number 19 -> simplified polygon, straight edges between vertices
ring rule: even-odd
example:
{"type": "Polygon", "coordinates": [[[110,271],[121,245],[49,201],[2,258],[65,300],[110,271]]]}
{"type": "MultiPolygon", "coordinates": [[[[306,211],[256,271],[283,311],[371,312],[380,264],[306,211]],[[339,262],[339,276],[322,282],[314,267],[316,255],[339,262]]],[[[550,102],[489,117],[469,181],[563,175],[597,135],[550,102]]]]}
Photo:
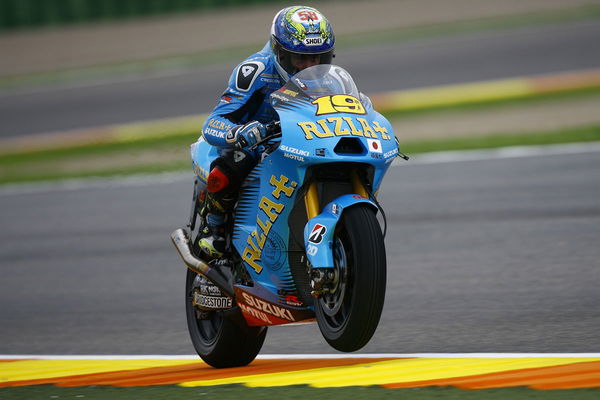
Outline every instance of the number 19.
{"type": "Polygon", "coordinates": [[[320,97],[311,103],[317,105],[317,110],[316,115],[320,115],[338,113],[367,114],[360,100],[352,96],[346,95],[334,95],[332,96],[328,96],[320,97]]]}

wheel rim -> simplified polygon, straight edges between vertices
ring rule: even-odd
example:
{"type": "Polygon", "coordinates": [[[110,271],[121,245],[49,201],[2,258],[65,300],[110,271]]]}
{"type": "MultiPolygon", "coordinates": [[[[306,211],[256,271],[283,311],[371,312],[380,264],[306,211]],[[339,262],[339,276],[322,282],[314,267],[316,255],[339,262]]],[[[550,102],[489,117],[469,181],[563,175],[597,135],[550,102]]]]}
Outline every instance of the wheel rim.
{"type": "Polygon", "coordinates": [[[336,236],[334,250],[334,272],[336,277],[334,281],[334,288],[332,293],[323,294],[319,300],[319,306],[324,315],[324,320],[330,329],[337,330],[341,329],[345,325],[349,311],[350,298],[348,288],[349,269],[347,253],[341,239],[336,236]]]}

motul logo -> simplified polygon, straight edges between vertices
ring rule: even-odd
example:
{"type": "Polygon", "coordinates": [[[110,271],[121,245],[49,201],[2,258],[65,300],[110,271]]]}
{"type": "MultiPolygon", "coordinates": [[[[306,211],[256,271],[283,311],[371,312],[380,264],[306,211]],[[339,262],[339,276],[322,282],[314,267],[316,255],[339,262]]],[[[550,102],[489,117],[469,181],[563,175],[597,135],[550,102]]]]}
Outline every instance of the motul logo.
{"type": "Polygon", "coordinates": [[[295,320],[290,311],[286,309],[270,303],[264,301],[249,295],[245,293],[242,293],[244,300],[248,305],[273,316],[290,321],[294,322],[295,320]]]}

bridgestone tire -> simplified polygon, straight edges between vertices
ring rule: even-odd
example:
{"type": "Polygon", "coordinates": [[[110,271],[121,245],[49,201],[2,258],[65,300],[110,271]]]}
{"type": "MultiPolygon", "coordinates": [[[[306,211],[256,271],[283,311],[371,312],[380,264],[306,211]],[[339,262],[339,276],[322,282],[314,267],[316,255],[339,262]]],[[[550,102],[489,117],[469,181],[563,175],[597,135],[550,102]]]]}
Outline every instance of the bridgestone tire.
{"type": "Polygon", "coordinates": [[[188,328],[192,342],[196,351],[203,361],[215,368],[224,368],[244,366],[253,361],[263,345],[267,331],[267,327],[253,327],[245,326],[223,317],[223,313],[219,311],[210,311],[210,319],[198,319],[196,307],[192,304],[191,290],[196,274],[188,269],[186,281],[186,311],[188,328]]]}
{"type": "Polygon", "coordinates": [[[335,233],[334,256],[336,267],[343,274],[339,281],[345,280],[343,287],[336,293],[322,296],[316,303],[315,309],[318,325],[323,336],[332,347],[343,352],[350,352],[358,350],[367,344],[373,335],[378,325],[384,303],[386,283],[386,259],[384,239],[374,211],[367,204],[358,204],[344,211],[335,233]]]}

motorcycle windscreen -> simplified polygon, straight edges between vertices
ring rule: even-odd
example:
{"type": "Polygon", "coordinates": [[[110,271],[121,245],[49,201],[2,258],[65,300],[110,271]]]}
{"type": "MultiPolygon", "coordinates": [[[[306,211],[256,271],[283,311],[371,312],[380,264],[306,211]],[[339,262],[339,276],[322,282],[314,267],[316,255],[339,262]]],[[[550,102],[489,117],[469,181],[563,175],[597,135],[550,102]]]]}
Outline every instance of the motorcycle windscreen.
{"type": "Polygon", "coordinates": [[[352,77],[346,70],[339,66],[328,64],[320,64],[308,68],[299,72],[288,80],[284,86],[271,94],[271,103],[276,110],[288,110],[295,107],[300,103],[309,103],[317,106],[317,115],[323,115],[343,112],[364,113],[364,108],[359,99],[360,94],[352,77]]]}

